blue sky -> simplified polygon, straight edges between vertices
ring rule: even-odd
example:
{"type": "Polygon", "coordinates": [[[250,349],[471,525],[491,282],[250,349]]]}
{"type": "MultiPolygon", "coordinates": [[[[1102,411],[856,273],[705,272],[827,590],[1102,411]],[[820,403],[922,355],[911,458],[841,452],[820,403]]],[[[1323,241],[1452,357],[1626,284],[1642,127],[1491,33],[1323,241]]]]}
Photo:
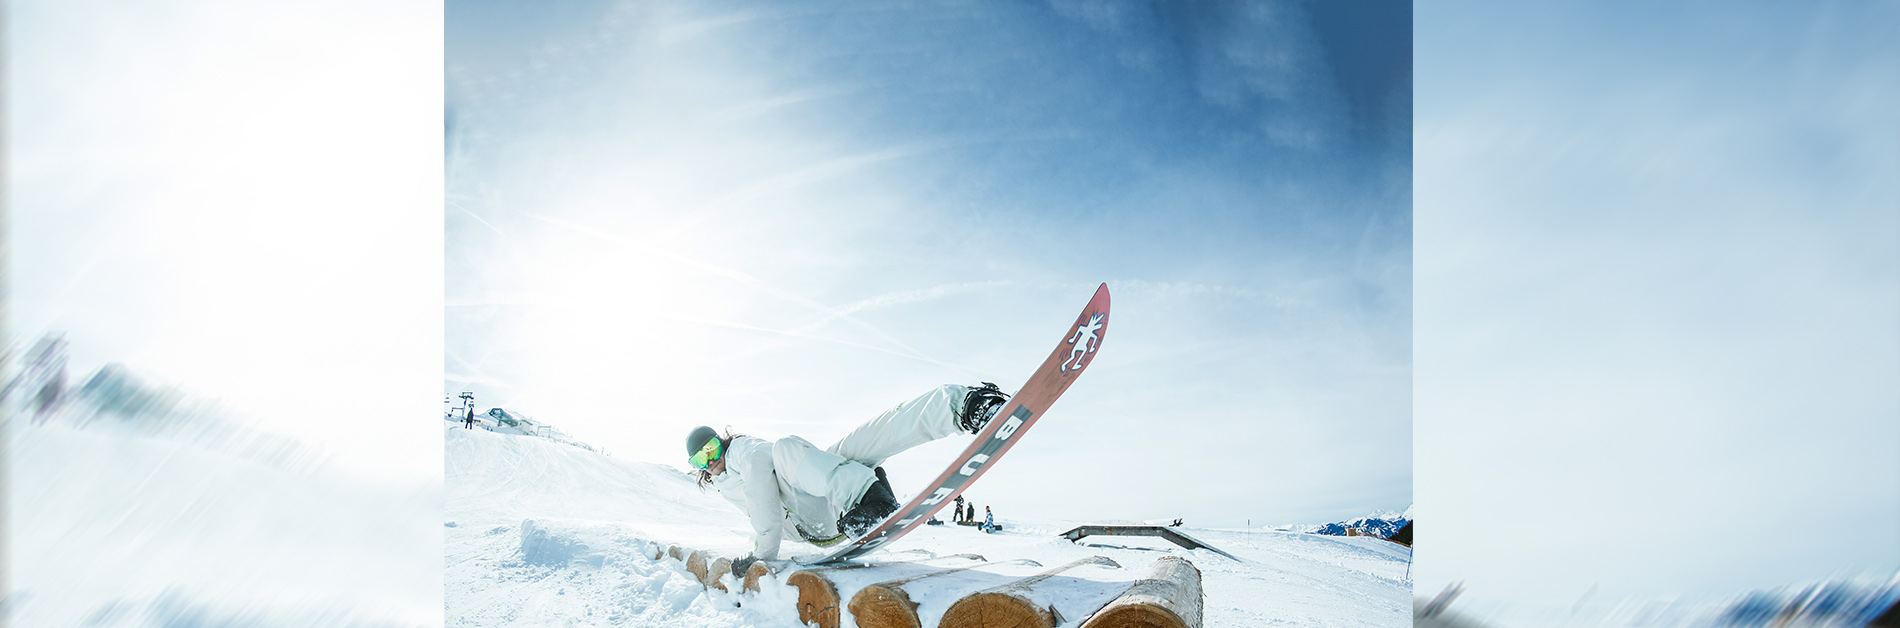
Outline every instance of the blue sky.
{"type": "MultiPolygon", "coordinates": [[[[474,390],[481,406],[517,407],[624,456],[678,465],[677,441],[697,423],[828,442],[887,407],[941,382],[995,381],[1012,390],[1049,351],[1096,284],[1108,281],[1117,305],[1103,359],[971,497],[1020,516],[1139,519],[1185,517],[1209,526],[1334,520],[1410,505],[1410,144],[1409,13],[1388,3],[1311,13],[1299,2],[1156,7],[1132,3],[816,5],[793,11],[765,3],[578,3],[531,12],[499,3],[457,3],[447,7],[448,194],[447,391],[474,390]],[[1057,496],[1043,488],[1053,474],[1094,478],[1057,496]]],[[[932,476],[959,441],[894,461],[899,480],[932,476]]]]}
{"type": "Polygon", "coordinates": [[[1428,596],[1462,579],[1467,608],[1494,611],[1516,604],[1568,610],[1594,589],[1596,603],[1681,593],[1727,595],[1838,576],[1890,576],[1900,565],[1900,540],[1884,532],[1900,515],[1900,324],[1900,80],[1900,13],[1891,2],[1784,5],[1598,3],[1521,5],[1441,4],[1419,12],[1417,130],[1417,489],[1421,520],[1417,591],[1428,596]]]}

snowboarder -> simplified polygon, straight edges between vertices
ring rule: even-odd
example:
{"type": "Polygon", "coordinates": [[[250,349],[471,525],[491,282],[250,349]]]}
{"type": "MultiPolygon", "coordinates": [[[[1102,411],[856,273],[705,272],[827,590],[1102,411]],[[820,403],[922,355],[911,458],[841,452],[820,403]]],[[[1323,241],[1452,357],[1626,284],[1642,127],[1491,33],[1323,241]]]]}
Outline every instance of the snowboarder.
{"type": "Polygon", "coordinates": [[[963,496],[959,495],[955,499],[955,504],[953,508],[953,522],[959,524],[964,523],[964,508],[965,500],[963,496]]]}
{"type": "Polygon", "coordinates": [[[965,525],[975,525],[975,506],[972,500],[967,506],[964,519],[965,519],[965,525]]]}
{"type": "Polygon", "coordinates": [[[780,543],[788,526],[803,540],[823,548],[862,535],[900,507],[880,464],[898,452],[960,432],[975,434],[991,420],[1009,396],[989,382],[975,388],[948,383],[901,404],[857,428],[829,448],[822,451],[801,437],[793,436],[771,441],[729,432],[722,437],[710,427],[696,427],[687,438],[687,450],[701,486],[711,485],[748,515],[754,532],[754,547],[751,555],[732,562],[732,572],[739,577],[757,560],[777,560],[780,543]]]}
{"type": "Polygon", "coordinates": [[[984,509],[985,512],[984,521],[982,528],[986,533],[992,533],[996,531],[993,514],[987,505],[984,509]]]}

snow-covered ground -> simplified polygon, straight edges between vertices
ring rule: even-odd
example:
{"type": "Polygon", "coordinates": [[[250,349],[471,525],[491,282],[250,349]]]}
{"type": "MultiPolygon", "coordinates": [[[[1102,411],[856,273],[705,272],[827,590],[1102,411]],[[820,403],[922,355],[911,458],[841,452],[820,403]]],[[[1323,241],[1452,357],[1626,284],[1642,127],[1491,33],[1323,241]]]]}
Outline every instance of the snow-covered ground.
{"type": "Polygon", "coordinates": [[[440,542],[439,488],[430,483],[398,486],[325,468],[321,454],[287,438],[254,431],[205,411],[151,413],[122,417],[97,414],[84,403],[72,403],[37,425],[18,414],[4,424],[8,460],[5,621],[12,626],[328,626],[403,627],[437,624],[441,579],[432,551],[440,542]]]}
{"type": "MultiPolygon", "coordinates": [[[[453,627],[662,625],[696,627],[798,627],[792,588],[774,583],[755,595],[708,592],[675,560],[647,560],[648,543],[677,544],[735,557],[749,552],[749,527],[743,515],[711,489],[699,490],[681,470],[615,459],[543,439],[450,427],[446,428],[446,624],[453,627]],[[524,548],[524,529],[532,539],[524,548]]],[[[1237,561],[1207,550],[1186,550],[1154,537],[1088,537],[1074,544],[1056,535],[1085,521],[1029,521],[1000,517],[1004,532],[988,535],[968,526],[925,526],[867,558],[897,560],[965,553],[984,555],[997,573],[1019,568],[999,563],[1026,558],[1049,568],[1090,556],[1106,556],[1122,566],[1126,579],[1141,577],[1159,556],[1182,556],[1202,570],[1206,626],[1402,626],[1411,624],[1410,549],[1374,538],[1320,536],[1287,532],[1185,528],[1180,530],[1242,559],[1237,561]]],[[[928,625],[960,592],[940,591],[915,600],[928,625]]],[[[817,556],[819,548],[787,541],[783,550],[792,556],[817,556]]],[[[1112,572],[1090,576],[1114,580],[1112,572]]]]}

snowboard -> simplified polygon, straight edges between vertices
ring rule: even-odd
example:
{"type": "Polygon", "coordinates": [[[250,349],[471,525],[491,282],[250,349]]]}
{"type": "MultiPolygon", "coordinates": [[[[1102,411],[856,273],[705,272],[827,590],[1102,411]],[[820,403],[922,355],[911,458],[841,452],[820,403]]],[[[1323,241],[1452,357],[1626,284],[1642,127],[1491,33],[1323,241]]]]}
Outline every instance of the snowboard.
{"type": "Polygon", "coordinates": [[[985,473],[1047,410],[1091,363],[1105,335],[1110,306],[1110,296],[1105,282],[1098,289],[1054,351],[976,436],[975,441],[961,453],[935,481],[876,528],[807,564],[824,564],[845,561],[872,551],[921,526],[985,473]]]}

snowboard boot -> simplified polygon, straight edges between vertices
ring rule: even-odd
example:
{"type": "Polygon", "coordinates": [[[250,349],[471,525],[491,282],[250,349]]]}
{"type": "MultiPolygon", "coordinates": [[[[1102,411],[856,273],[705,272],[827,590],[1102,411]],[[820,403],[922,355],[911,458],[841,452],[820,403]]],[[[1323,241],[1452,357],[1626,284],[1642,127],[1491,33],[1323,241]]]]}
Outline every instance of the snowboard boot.
{"type": "Polygon", "coordinates": [[[899,506],[882,467],[878,467],[873,470],[877,479],[866,491],[854,507],[840,518],[839,526],[845,535],[852,538],[860,538],[887,517],[896,512],[899,506]]]}
{"type": "Polygon", "coordinates": [[[964,431],[974,434],[981,430],[996,414],[1009,397],[1006,393],[1001,392],[994,383],[983,382],[981,386],[970,388],[965,398],[963,407],[956,415],[958,426],[964,431]]]}

